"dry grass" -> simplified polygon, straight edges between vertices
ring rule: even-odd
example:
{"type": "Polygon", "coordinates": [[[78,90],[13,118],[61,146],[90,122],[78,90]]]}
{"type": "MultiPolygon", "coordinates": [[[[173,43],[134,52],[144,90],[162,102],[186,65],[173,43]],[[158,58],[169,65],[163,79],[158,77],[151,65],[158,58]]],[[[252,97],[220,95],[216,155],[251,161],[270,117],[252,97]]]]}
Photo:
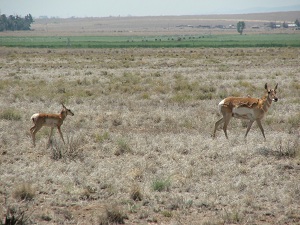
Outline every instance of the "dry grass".
{"type": "Polygon", "coordinates": [[[63,50],[15,49],[1,48],[0,119],[0,218],[7,216],[8,208],[22,209],[25,203],[27,208],[18,214],[25,218],[27,223],[48,224],[112,224],[116,223],[143,224],[300,224],[300,184],[299,111],[300,55],[299,49],[290,48],[258,49],[143,49],[63,50]],[[233,119],[229,127],[229,142],[220,129],[215,140],[210,137],[215,123],[220,116],[217,110],[217,104],[224,96],[232,95],[262,97],[265,82],[272,86],[279,82],[278,95],[279,101],[274,103],[263,122],[267,139],[265,143],[258,128],[255,124],[248,135],[247,143],[243,139],[245,128],[242,122],[233,119]],[[75,117],[68,117],[61,128],[67,142],[64,146],[56,130],[54,134],[51,147],[46,149],[50,129],[44,128],[37,134],[36,148],[32,147],[29,131],[31,125],[30,116],[37,112],[59,112],[61,100],[75,113],[75,117]]]}

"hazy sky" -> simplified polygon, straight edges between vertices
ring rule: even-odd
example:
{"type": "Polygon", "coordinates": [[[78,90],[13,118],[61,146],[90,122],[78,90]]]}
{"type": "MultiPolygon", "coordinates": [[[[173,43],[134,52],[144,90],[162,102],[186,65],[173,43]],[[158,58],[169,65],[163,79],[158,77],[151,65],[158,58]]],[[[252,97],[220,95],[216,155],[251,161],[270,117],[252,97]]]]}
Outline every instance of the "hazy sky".
{"type": "Polygon", "coordinates": [[[214,0],[0,0],[0,14],[25,16],[30,13],[34,17],[44,16],[53,17],[96,17],[119,16],[146,16],[169,15],[193,15],[210,14],[233,13],[242,13],[244,10],[270,7],[279,9],[283,6],[287,6],[300,5],[300,0],[214,0]]]}

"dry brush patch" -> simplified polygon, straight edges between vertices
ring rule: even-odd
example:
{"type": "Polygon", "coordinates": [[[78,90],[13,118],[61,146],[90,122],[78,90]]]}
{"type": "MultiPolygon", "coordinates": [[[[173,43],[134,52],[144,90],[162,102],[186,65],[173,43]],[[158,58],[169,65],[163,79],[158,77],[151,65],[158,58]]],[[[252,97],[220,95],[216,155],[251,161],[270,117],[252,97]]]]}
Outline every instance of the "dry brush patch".
{"type": "Polygon", "coordinates": [[[299,172],[300,167],[299,128],[299,49],[287,48],[261,49],[257,48],[243,49],[129,49],[78,50],[14,49],[0,48],[5,57],[0,58],[1,75],[0,90],[0,155],[0,206],[1,219],[9,215],[7,209],[14,207],[17,216],[23,216],[27,222],[46,224],[66,223],[71,224],[108,224],[112,223],[141,224],[153,223],[210,224],[284,224],[298,224],[300,211],[299,172]],[[278,103],[273,103],[263,122],[267,140],[263,141],[258,127],[254,124],[245,143],[243,136],[246,128],[243,123],[232,119],[229,129],[229,141],[226,140],[222,131],[218,129],[216,141],[210,138],[215,121],[219,118],[217,104],[222,98],[231,95],[262,97],[265,82],[272,84],[278,83],[278,103]],[[62,143],[56,130],[53,136],[52,146],[46,149],[50,129],[44,128],[37,134],[36,148],[32,148],[29,130],[31,126],[30,116],[37,112],[59,112],[61,101],[76,114],[65,119],[62,129],[67,145],[62,143]]]}

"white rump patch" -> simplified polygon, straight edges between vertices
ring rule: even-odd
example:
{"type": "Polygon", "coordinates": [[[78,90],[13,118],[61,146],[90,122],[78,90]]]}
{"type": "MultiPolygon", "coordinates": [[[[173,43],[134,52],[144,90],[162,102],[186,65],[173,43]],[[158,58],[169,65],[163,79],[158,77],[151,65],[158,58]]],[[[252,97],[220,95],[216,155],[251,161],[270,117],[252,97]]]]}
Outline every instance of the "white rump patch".
{"type": "Polygon", "coordinates": [[[225,100],[224,98],[218,105],[220,113],[221,113],[221,109],[224,104],[225,100]]]}
{"type": "Polygon", "coordinates": [[[35,121],[39,115],[39,113],[36,113],[31,116],[31,120],[35,121]]]}

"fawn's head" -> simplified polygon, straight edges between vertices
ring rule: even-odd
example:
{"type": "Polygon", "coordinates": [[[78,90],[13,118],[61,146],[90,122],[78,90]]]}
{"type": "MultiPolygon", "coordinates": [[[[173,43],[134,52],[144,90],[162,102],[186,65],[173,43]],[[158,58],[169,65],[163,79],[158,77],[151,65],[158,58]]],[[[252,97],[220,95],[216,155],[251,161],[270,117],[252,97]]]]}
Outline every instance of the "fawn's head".
{"type": "Polygon", "coordinates": [[[62,106],[63,108],[61,113],[65,113],[63,114],[68,115],[74,116],[74,113],[69,109],[65,107],[63,103],[62,102],[62,106]]]}
{"type": "Polygon", "coordinates": [[[278,97],[276,95],[276,91],[278,86],[278,82],[276,85],[274,89],[269,89],[267,83],[265,85],[266,92],[267,90],[268,98],[275,102],[276,102],[278,101],[278,97]]]}

